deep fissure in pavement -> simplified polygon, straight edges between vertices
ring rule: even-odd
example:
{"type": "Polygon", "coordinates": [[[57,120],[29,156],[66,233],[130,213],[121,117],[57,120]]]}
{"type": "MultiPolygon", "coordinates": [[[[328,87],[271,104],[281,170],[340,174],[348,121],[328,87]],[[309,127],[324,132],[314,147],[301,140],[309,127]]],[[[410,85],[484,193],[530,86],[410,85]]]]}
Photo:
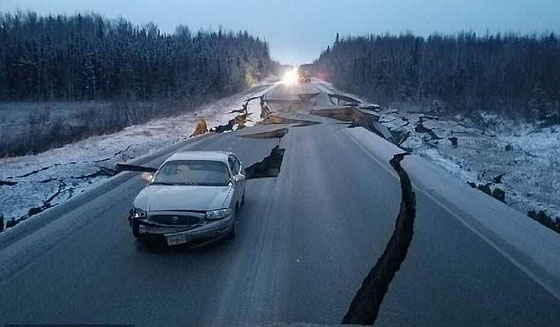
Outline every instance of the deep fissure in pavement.
{"type": "Polygon", "coordinates": [[[262,178],[269,177],[278,177],[282,163],[285,149],[280,148],[278,144],[272,150],[269,156],[265,158],[261,161],[250,166],[246,170],[246,179],[262,178]]]}
{"type": "Polygon", "coordinates": [[[395,228],[391,237],[382,255],[366,277],[362,283],[342,321],[343,324],[350,324],[373,325],[378,315],[379,309],[390,284],[406,257],[408,250],[413,238],[414,228],[414,223],[416,210],[415,203],[415,197],[409,177],[405,170],[401,167],[400,163],[408,153],[401,153],[393,156],[390,163],[400,177],[401,193],[401,200],[400,209],[395,224],[395,228]]]}

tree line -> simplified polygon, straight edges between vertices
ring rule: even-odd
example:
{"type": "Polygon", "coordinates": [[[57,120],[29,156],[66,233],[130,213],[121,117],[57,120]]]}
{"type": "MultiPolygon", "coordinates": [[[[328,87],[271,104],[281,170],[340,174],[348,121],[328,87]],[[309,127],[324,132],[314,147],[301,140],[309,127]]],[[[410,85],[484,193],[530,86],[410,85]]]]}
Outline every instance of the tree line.
{"type": "Polygon", "coordinates": [[[20,12],[13,14],[0,14],[0,101],[42,101],[59,100],[70,101],[93,100],[148,100],[152,99],[219,96],[239,91],[270,72],[274,65],[270,58],[267,43],[244,32],[206,31],[192,32],[185,26],[179,26],[173,34],[162,33],[154,24],[135,26],[123,19],[109,20],[95,14],[58,15],[40,16],[33,12],[20,12]]]}
{"type": "Polygon", "coordinates": [[[540,35],[499,34],[478,36],[472,32],[463,32],[453,35],[431,35],[427,37],[415,36],[410,33],[398,35],[375,35],[340,38],[338,34],[334,43],[326,49],[312,65],[315,74],[332,82],[336,86],[384,105],[403,103],[419,105],[429,109],[442,110],[450,113],[461,112],[473,112],[481,110],[550,123],[560,123],[560,41],[555,33],[540,35]]]}

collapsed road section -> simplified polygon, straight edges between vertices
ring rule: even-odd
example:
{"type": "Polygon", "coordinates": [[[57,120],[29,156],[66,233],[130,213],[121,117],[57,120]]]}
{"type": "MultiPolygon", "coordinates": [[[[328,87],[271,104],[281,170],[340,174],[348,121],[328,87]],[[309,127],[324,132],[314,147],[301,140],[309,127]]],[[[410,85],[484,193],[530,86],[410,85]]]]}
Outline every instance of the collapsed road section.
{"type": "Polygon", "coordinates": [[[266,118],[259,122],[260,125],[283,124],[289,124],[294,125],[291,127],[303,127],[315,125],[320,124],[320,122],[308,120],[296,119],[287,118],[274,115],[270,114],[266,118]]]}
{"type": "Polygon", "coordinates": [[[241,134],[237,135],[240,137],[251,138],[279,138],[279,139],[283,137],[289,132],[289,128],[282,128],[278,129],[273,130],[254,133],[245,134],[241,134]]]}
{"type": "Polygon", "coordinates": [[[387,128],[379,122],[379,116],[365,110],[354,107],[347,107],[343,108],[319,109],[311,110],[311,114],[351,123],[350,127],[363,127],[396,145],[397,143],[393,136],[387,128]]]}
{"type": "Polygon", "coordinates": [[[246,178],[249,179],[261,178],[272,177],[276,177],[279,175],[282,163],[285,149],[280,148],[278,144],[277,146],[273,148],[269,156],[265,158],[261,161],[250,166],[246,170],[246,178]]]}
{"type": "Polygon", "coordinates": [[[391,282],[404,261],[413,238],[415,214],[416,214],[415,197],[409,177],[400,164],[403,158],[410,153],[395,154],[390,161],[391,165],[398,174],[400,179],[401,189],[401,202],[393,233],[382,255],[364,280],[361,287],[356,294],[347,312],[342,321],[343,324],[353,324],[372,325],[376,319],[381,305],[385,295],[391,282]]]}

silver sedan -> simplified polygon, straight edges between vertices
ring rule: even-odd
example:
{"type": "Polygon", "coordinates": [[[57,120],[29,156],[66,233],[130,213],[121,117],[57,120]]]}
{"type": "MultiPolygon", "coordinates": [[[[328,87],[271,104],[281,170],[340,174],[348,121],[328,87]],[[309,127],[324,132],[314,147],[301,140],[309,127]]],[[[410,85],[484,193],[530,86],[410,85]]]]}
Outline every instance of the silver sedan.
{"type": "Polygon", "coordinates": [[[148,181],[148,185],[136,196],[130,213],[129,220],[133,235],[140,239],[159,238],[165,240],[168,245],[175,245],[196,241],[203,243],[225,237],[234,239],[236,231],[236,213],[245,200],[245,173],[241,162],[235,154],[228,152],[206,151],[191,151],[177,153],[166,160],[154,174],[145,173],[141,176],[148,181]]]}

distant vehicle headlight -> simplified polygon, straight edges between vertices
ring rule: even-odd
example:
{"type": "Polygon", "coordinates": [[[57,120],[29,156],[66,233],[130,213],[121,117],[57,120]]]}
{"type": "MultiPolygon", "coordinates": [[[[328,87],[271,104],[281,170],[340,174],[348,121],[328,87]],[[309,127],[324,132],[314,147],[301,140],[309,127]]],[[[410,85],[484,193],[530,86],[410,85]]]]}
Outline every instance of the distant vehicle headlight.
{"type": "Polygon", "coordinates": [[[291,70],[286,72],[282,80],[282,83],[288,86],[296,84],[298,80],[298,73],[297,68],[295,68],[291,70]]]}
{"type": "Polygon", "coordinates": [[[134,218],[145,218],[147,217],[147,213],[145,210],[138,208],[133,208],[131,211],[131,217],[134,218]]]}
{"type": "Polygon", "coordinates": [[[232,210],[228,208],[226,209],[222,209],[210,211],[206,212],[206,219],[211,220],[223,219],[224,218],[228,216],[232,213],[232,210]]]}

